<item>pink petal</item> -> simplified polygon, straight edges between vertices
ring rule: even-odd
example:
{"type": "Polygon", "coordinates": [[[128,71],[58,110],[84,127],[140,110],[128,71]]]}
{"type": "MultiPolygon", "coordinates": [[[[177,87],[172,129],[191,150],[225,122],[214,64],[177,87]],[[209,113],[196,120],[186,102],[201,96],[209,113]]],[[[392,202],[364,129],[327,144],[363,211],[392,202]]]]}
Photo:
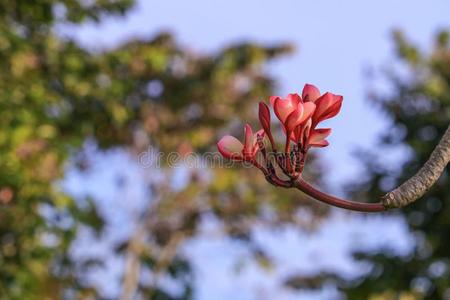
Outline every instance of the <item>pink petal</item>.
{"type": "Polygon", "coordinates": [[[334,95],[334,98],[335,102],[342,101],[343,100],[343,96],[339,95],[334,95]]]}
{"type": "Polygon", "coordinates": [[[300,98],[297,94],[291,94],[285,99],[278,98],[274,100],[274,109],[275,113],[281,122],[284,123],[289,115],[290,114],[297,108],[300,98]]]}
{"type": "Polygon", "coordinates": [[[251,126],[248,124],[246,124],[244,128],[244,147],[243,151],[246,153],[248,153],[252,152],[253,144],[254,143],[253,132],[251,126]]]}
{"type": "Polygon", "coordinates": [[[328,92],[315,101],[317,106],[313,116],[313,120],[314,126],[321,121],[328,119],[335,116],[339,111],[342,105],[343,97],[336,95],[328,92]]]}
{"type": "Polygon", "coordinates": [[[315,104],[311,102],[306,102],[308,103],[299,103],[298,106],[297,110],[291,113],[288,117],[285,124],[286,125],[288,129],[293,129],[298,126],[305,122],[311,117],[314,112],[316,105],[315,104]]]}
{"type": "Polygon", "coordinates": [[[303,140],[304,137],[306,141],[307,140],[309,136],[312,123],[312,121],[310,117],[307,122],[302,126],[300,127],[302,128],[301,131],[297,137],[297,140],[301,142],[305,142],[303,140]]]}
{"type": "Polygon", "coordinates": [[[225,135],[217,144],[217,146],[220,153],[226,158],[239,160],[242,159],[242,152],[244,147],[243,145],[239,140],[232,136],[228,135],[225,135]]]}
{"type": "Polygon", "coordinates": [[[315,144],[322,141],[331,134],[331,128],[324,128],[322,129],[315,129],[311,131],[308,140],[308,144],[315,144]]]}
{"type": "Polygon", "coordinates": [[[259,104],[259,110],[258,114],[260,123],[264,130],[268,133],[270,132],[270,111],[268,107],[265,103],[261,102],[259,104]]]}
{"type": "Polygon", "coordinates": [[[325,140],[324,140],[311,144],[308,145],[311,147],[325,147],[329,145],[329,142],[325,140]]]}
{"type": "Polygon", "coordinates": [[[318,88],[311,84],[305,84],[305,85],[302,92],[302,97],[304,102],[310,101],[314,102],[315,101],[320,97],[320,92],[318,88]]]}
{"type": "Polygon", "coordinates": [[[270,104],[272,107],[273,109],[275,106],[274,104],[277,98],[282,98],[278,96],[271,96],[269,99],[270,104]]]}
{"type": "Polygon", "coordinates": [[[263,102],[259,102],[259,119],[260,123],[268,137],[272,145],[276,144],[275,143],[271,132],[270,119],[271,121],[270,111],[269,107],[263,102]]]}
{"type": "Polygon", "coordinates": [[[290,113],[286,120],[284,124],[286,128],[287,132],[292,132],[295,128],[297,126],[302,123],[303,118],[303,114],[304,110],[303,105],[302,103],[299,103],[297,107],[294,111],[290,113]]]}
{"type": "Polygon", "coordinates": [[[331,104],[334,98],[332,94],[328,92],[326,93],[316,100],[315,105],[316,103],[316,109],[314,114],[314,118],[316,119],[322,115],[328,108],[331,104]]]}
{"type": "Polygon", "coordinates": [[[295,105],[299,103],[303,102],[301,97],[298,94],[294,93],[290,93],[292,94],[288,94],[288,97],[287,95],[286,100],[291,102],[295,105]]]}
{"type": "Polygon", "coordinates": [[[320,119],[320,121],[322,121],[333,117],[337,115],[339,112],[341,108],[343,100],[343,97],[341,96],[336,96],[333,103],[331,105],[323,114],[320,119]]]}
{"type": "Polygon", "coordinates": [[[313,114],[315,112],[316,106],[313,102],[307,102],[303,104],[304,111],[303,114],[303,118],[302,122],[310,118],[313,114]]]}

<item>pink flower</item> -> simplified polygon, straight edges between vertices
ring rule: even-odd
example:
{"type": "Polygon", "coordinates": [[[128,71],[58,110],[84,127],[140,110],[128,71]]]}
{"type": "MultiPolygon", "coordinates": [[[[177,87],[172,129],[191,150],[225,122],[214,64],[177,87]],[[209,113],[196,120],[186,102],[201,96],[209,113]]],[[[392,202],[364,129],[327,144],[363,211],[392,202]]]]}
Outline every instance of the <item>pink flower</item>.
{"type": "Polygon", "coordinates": [[[342,105],[343,97],[339,95],[337,95],[327,92],[321,96],[318,88],[310,84],[306,84],[303,89],[302,96],[304,101],[306,102],[310,101],[316,103],[316,108],[312,117],[313,123],[313,127],[322,121],[336,116],[339,112],[342,105]]]}
{"type": "Polygon", "coordinates": [[[303,101],[308,102],[308,101],[315,102],[320,96],[320,92],[318,88],[313,85],[309,84],[305,84],[304,89],[303,87],[302,95],[303,101]]]}
{"type": "Polygon", "coordinates": [[[312,123],[313,123],[312,127],[315,127],[318,123],[322,121],[333,117],[337,115],[341,109],[343,98],[342,96],[337,95],[327,92],[315,101],[317,108],[312,117],[312,123]]]}
{"type": "Polygon", "coordinates": [[[331,133],[331,128],[316,128],[320,122],[335,116],[339,113],[344,97],[327,92],[321,96],[319,89],[313,85],[307,84],[303,87],[302,96],[294,93],[290,94],[284,98],[277,96],[270,97],[270,103],[285,134],[284,153],[279,153],[271,131],[271,114],[269,106],[263,102],[259,103],[258,117],[262,128],[255,135],[248,123],[244,129],[244,144],[232,136],[228,135],[222,138],[217,145],[219,151],[226,158],[243,161],[248,161],[261,170],[273,182],[283,185],[283,180],[277,176],[273,163],[275,162],[284,174],[292,179],[296,179],[302,172],[308,150],[312,147],[325,147],[329,144],[326,139],[331,133]],[[258,136],[262,137],[267,136],[270,141],[271,148],[267,149],[263,141],[258,140],[258,136]],[[274,161],[268,157],[269,150],[278,155],[274,161]],[[262,152],[261,158],[263,162],[255,160],[258,151],[262,152]]]}
{"type": "Polygon", "coordinates": [[[264,130],[260,130],[254,134],[250,125],[246,124],[244,128],[244,145],[236,138],[232,136],[228,135],[224,136],[217,144],[218,149],[221,154],[226,158],[234,160],[253,160],[257,153],[259,149],[257,142],[257,135],[264,135],[264,130]]]}
{"type": "Polygon", "coordinates": [[[328,145],[328,142],[324,139],[331,133],[331,129],[316,129],[316,127],[320,122],[333,117],[338,114],[342,105],[343,97],[328,92],[321,96],[318,88],[310,84],[306,84],[303,89],[302,95],[304,102],[313,102],[316,106],[312,116],[300,126],[297,126],[290,137],[293,142],[300,142],[306,147],[324,147],[328,145]]]}
{"type": "Polygon", "coordinates": [[[307,147],[325,147],[329,145],[328,141],[324,139],[327,137],[331,134],[331,128],[325,128],[323,129],[315,129],[311,130],[308,136],[307,141],[306,143],[307,147]]]}
{"type": "Polygon", "coordinates": [[[308,102],[304,103],[301,97],[297,94],[289,94],[286,99],[276,96],[270,98],[271,105],[274,109],[276,115],[281,122],[285,131],[289,134],[298,126],[306,121],[311,117],[314,112],[316,105],[312,102],[308,102]]]}

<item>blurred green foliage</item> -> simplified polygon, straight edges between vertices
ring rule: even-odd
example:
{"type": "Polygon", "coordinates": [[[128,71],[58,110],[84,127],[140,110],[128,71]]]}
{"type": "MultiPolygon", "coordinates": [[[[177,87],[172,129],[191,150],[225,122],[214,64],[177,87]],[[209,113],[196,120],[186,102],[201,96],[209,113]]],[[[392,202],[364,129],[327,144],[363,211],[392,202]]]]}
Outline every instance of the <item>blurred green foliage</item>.
{"type": "MultiPolygon", "coordinates": [[[[242,137],[242,119],[256,124],[256,103],[272,94],[274,83],[264,70],[265,63],[292,50],[289,45],[262,46],[248,43],[231,46],[211,55],[195,54],[177,44],[170,34],[164,32],[151,39],[134,40],[113,49],[93,53],[67,38],[62,38],[55,33],[55,25],[64,23],[98,22],[105,16],[125,14],[134,2],[130,0],[100,0],[84,1],[66,0],[12,1],[0,0],[0,299],[15,300],[78,299],[101,299],[97,289],[85,278],[90,269],[108,262],[90,258],[74,260],[69,253],[81,227],[88,227],[101,238],[104,221],[93,199],[75,200],[62,192],[56,183],[62,176],[69,160],[75,161],[81,171],[89,167],[83,154],[83,146],[87,139],[92,140],[102,149],[117,147],[136,154],[146,150],[149,145],[164,152],[197,153],[214,150],[217,138],[227,131],[242,137]]],[[[243,168],[231,169],[192,170],[185,189],[173,190],[169,182],[174,172],[164,165],[166,180],[157,186],[151,186],[154,197],[148,210],[143,213],[137,233],[117,247],[117,252],[138,261],[139,268],[185,282],[185,291],[175,297],[162,289],[156,281],[132,280],[134,270],[125,266],[123,295],[137,293],[149,299],[174,299],[191,297],[192,291],[189,262],[176,251],[182,241],[195,234],[202,216],[206,213],[217,216],[230,236],[250,242],[250,224],[256,220],[274,225],[297,222],[294,211],[301,207],[319,216],[326,215],[327,208],[301,197],[295,192],[273,189],[256,171],[243,168]]],[[[269,263],[260,249],[255,249],[255,257],[265,265],[269,263]]],[[[309,173],[313,178],[320,170],[313,163],[309,173]]]]}

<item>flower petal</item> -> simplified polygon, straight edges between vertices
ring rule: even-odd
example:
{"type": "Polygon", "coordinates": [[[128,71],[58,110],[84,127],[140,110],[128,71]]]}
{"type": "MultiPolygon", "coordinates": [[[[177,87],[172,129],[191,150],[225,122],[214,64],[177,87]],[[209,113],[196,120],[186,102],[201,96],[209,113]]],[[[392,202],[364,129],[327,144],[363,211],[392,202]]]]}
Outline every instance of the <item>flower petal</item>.
{"type": "MultiPolygon", "coordinates": [[[[281,124],[281,126],[282,130],[285,135],[287,134],[287,131],[284,125],[285,124],[281,124]]],[[[290,137],[291,140],[294,141],[295,141],[295,136],[294,131],[292,131],[290,137]]]]}
{"type": "Polygon", "coordinates": [[[286,128],[290,131],[294,130],[294,128],[300,125],[309,119],[313,114],[316,107],[315,103],[310,102],[306,102],[308,103],[299,103],[298,106],[297,110],[296,110],[289,115],[285,123],[286,128]]]}
{"type": "Polygon", "coordinates": [[[320,96],[320,92],[318,88],[311,84],[305,84],[305,85],[302,92],[302,97],[304,102],[310,101],[313,102],[317,100],[320,96]]]}
{"type": "Polygon", "coordinates": [[[259,104],[259,110],[258,114],[260,123],[264,130],[269,134],[270,130],[270,112],[269,108],[265,103],[261,102],[259,104]]]}
{"type": "Polygon", "coordinates": [[[341,96],[335,96],[334,101],[331,105],[323,114],[320,119],[320,121],[322,121],[333,117],[337,115],[339,112],[341,108],[343,100],[343,97],[341,96]]]}
{"type": "Polygon", "coordinates": [[[310,118],[313,114],[315,112],[316,106],[313,102],[307,102],[303,104],[304,111],[303,114],[303,118],[302,122],[310,118]]]}
{"type": "Polygon", "coordinates": [[[342,105],[343,97],[328,92],[315,101],[316,105],[316,109],[312,118],[314,123],[313,126],[317,125],[320,122],[335,116],[339,111],[342,105]]]}
{"type": "Polygon", "coordinates": [[[290,113],[286,120],[284,124],[287,132],[292,132],[295,128],[295,127],[299,125],[303,119],[303,114],[304,110],[303,105],[302,103],[299,103],[297,107],[294,111],[290,113]]]}
{"type": "Polygon", "coordinates": [[[321,129],[315,129],[310,132],[308,140],[308,144],[315,144],[320,142],[324,140],[331,134],[331,128],[325,128],[321,129]]]}
{"type": "Polygon", "coordinates": [[[290,138],[291,138],[292,141],[296,143],[299,141],[301,142],[301,132],[302,132],[304,127],[302,126],[297,126],[293,131],[293,132],[290,138]]]}
{"type": "Polygon", "coordinates": [[[310,147],[325,147],[329,145],[329,142],[327,140],[323,140],[312,144],[309,144],[310,147]]]}
{"type": "Polygon", "coordinates": [[[232,136],[228,135],[226,135],[217,143],[217,147],[220,153],[226,158],[240,160],[243,158],[242,153],[244,146],[239,140],[232,136]]]}
{"type": "Polygon", "coordinates": [[[254,142],[253,131],[250,125],[248,124],[246,124],[244,128],[244,148],[243,150],[244,154],[253,152],[252,151],[254,142]]]}
{"type": "Polygon", "coordinates": [[[288,94],[288,97],[287,95],[286,100],[292,102],[293,104],[297,104],[303,102],[301,97],[298,94],[294,93],[290,93],[292,94],[288,94]]]}
{"type": "Polygon", "coordinates": [[[327,109],[331,104],[334,98],[332,94],[328,92],[326,93],[316,100],[316,107],[317,105],[314,115],[313,119],[318,119],[327,109]]]}
{"type": "Polygon", "coordinates": [[[272,107],[273,108],[275,108],[275,104],[274,106],[275,100],[278,98],[282,98],[278,96],[270,96],[269,100],[270,104],[272,107]]]}
{"type": "Polygon", "coordinates": [[[275,113],[281,122],[284,123],[289,115],[290,114],[298,107],[298,103],[300,103],[301,99],[297,94],[289,94],[287,98],[286,99],[276,98],[274,101],[274,109],[275,113]]]}
{"type": "Polygon", "coordinates": [[[302,143],[308,139],[312,123],[312,121],[310,117],[304,125],[300,126],[301,130],[298,132],[297,132],[296,140],[302,143]]]}

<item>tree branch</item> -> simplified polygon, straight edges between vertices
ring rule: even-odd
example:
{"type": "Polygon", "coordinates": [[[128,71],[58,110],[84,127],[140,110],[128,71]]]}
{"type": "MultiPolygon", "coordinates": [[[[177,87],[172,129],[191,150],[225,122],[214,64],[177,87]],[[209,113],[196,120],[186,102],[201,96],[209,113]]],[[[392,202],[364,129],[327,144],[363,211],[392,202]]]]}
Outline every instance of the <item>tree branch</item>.
{"type": "Polygon", "coordinates": [[[450,160],[450,124],[449,126],[438,144],[431,154],[429,159],[417,173],[397,188],[383,196],[381,201],[386,208],[398,208],[403,207],[415,201],[424,195],[438,179],[443,172],[450,160]]]}
{"type": "Polygon", "coordinates": [[[131,239],[127,248],[127,253],[125,259],[125,267],[122,286],[122,291],[119,300],[132,300],[136,292],[139,281],[139,277],[141,266],[140,257],[143,251],[144,246],[144,242],[145,230],[139,225],[131,239]]]}
{"type": "Polygon", "coordinates": [[[338,198],[320,191],[316,189],[301,178],[301,177],[292,182],[292,186],[297,188],[315,199],[333,206],[356,211],[367,212],[378,212],[393,208],[401,208],[415,201],[424,195],[438,179],[443,172],[445,168],[450,161],[450,124],[445,133],[425,164],[417,173],[401,185],[381,198],[381,202],[377,203],[360,203],[338,198]]]}
{"type": "Polygon", "coordinates": [[[386,207],[381,203],[370,203],[356,202],[343,199],[324,193],[316,189],[305,181],[300,177],[295,181],[292,185],[315,199],[328,204],[334,206],[350,210],[358,211],[363,212],[380,212],[386,210],[386,207]]]}

